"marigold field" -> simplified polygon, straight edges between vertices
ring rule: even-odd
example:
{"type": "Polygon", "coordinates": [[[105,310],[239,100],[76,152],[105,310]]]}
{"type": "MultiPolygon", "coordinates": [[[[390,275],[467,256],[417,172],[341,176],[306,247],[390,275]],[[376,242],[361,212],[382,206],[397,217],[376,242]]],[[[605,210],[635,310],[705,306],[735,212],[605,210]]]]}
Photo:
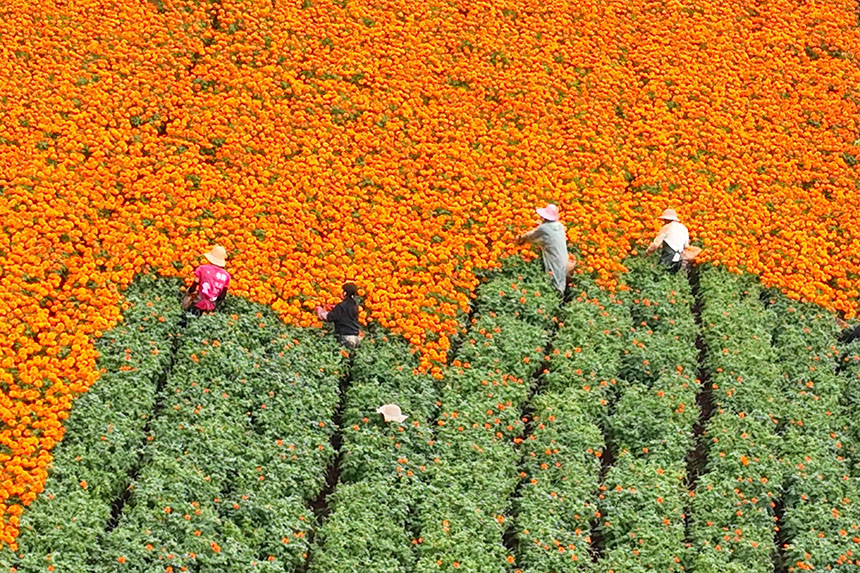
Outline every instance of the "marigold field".
{"type": "Polygon", "coordinates": [[[695,571],[852,570],[857,567],[857,490],[856,348],[837,345],[834,315],[856,316],[860,270],[857,197],[860,154],[860,32],[857,3],[839,0],[447,2],[328,0],[3,0],[0,10],[0,563],[21,571],[428,571],[450,568],[472,571],[695,571]],[[536,263],[499,263],[510,256],[535,256],[512,239],[535,223],[534,206],[557,202],[581,266],[567,301],[556,299],[536,263]],[[233,281],[226,311],[179,328],[178,291],[206,248],[217,242],[227,247],[233,281]],[[658,228],[654,217],[667,207],[675,207],[703,252],[701,270],[688,277],[660,277],[637,253],[658,228]],[[315,330],[314,305],[334,299],[346,279],[359,283],[370,337],[367,346],[347,357],[315,330]],[[381,424],[372,411],[393,395],[411,416],[400,428],[381,424]]]}

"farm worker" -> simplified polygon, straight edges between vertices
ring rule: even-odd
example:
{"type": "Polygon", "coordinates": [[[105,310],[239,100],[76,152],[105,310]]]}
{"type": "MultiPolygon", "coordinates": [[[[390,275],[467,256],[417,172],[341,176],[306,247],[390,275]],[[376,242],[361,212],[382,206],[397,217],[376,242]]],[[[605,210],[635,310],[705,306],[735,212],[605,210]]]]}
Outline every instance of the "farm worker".
{"type": "Polygon", "coordinates": [[[203,255],[208,260],[208,264],[204,264],[197,267],[194,272],[195,279],[186,294],[186,300],[191,296],[189,311],[198,316],[204,312],[211,312],[223,301],[227,293],[231,275],[224,269],[226,262],[227,254],[225,248],[220,245],[215,245],[211,250],[203,255]]]}
{"type": "Polygon", "coordinates": [[[542,221],[536,228],[518,237],[517,243],[529,242],[540,245],[542,249],[542,256],[544,267],[550,275],[556,289],[563,294],[565,290],[567,277],[576,265],[576,260],[568,255],[566,239],[566,228],[559,220],[560,216],[557,206],[553,204],[549,204],[544,207],[536,209],[537,214],[541,217],[542,221]]]}
{"type": "Polygon", "coordinates": [[[357,287],[351,283],[345,283],[343,287],[343,300],[332,308],[319,306],[316,307],[316,312],[320,320],[333,323],[336,335],[341,344],[350,348],[356,348],[363,337],[361,333],[358,318],[357,287]]]}
{"type": "Polygon", "coordinates": [[[841,319],[837,318],[838,325],[842,330],[838,337],[839,342],[843,344],[849,344],[860,338],[860,325],[852,326],[847,322],[841,319]]]}
{"type": "Polygon", "coordinates": [[[646,256],[660,249],[660,262],[671,272],[677,272],[682,266],[684,250],[689,246],[689,232],[685,225],[681,223],[675,210],[667,209],[657,218],[664,224],[655,238],[646,250],[646,256]]]}

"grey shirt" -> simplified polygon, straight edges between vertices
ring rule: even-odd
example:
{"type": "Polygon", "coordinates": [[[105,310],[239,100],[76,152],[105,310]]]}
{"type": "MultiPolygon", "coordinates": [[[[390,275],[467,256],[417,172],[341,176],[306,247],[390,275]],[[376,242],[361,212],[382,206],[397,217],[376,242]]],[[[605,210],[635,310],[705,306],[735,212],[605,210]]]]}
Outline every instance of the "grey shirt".
{"type": "Polygon", "coordinates": [[[538,244],[542,246],[542,256],[545,269],[550,273],[554,285],[561,293],[565,291],[568,260],[568,253],[566,243],[566,231],[564,225],[560,222],[545,222],[525,235],[525,239],[538,244]]]}

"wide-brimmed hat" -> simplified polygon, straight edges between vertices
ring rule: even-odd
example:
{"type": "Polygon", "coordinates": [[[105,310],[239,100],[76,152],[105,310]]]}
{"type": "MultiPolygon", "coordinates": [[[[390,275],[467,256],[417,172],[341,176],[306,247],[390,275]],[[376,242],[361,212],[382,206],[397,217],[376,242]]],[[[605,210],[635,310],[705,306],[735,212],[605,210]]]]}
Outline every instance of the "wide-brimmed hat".
{"type": "Polygon", "coordinates": [[[676,212],[674,209],[665,209],[662,215],[658,217],[659,220],[670,221],[680,222],[680,221],[676,212]]]}
{"type": "Polygon", "coordinates": [[[401,423],[409,416],[402,414],[401,409],[397,404],[387,404],[377,408],[376,412],[382,414],[386,422],[394,421],[401,423]]]}
{"type": "Polygon", "coordinates": [[[536,209],[537,214],[546,220],[551,221],[558,221],[560,217],[559,210],[555,204],[547,204],[545,207],[536,209]]]}
{"type": "Polygon", "coordinates": [[[227,253],[224,247],[220,245],[215,245],[209,252],[204,254],[204,257],[212,264],[220,267],[224,267],[226,263],[227,253]]]}

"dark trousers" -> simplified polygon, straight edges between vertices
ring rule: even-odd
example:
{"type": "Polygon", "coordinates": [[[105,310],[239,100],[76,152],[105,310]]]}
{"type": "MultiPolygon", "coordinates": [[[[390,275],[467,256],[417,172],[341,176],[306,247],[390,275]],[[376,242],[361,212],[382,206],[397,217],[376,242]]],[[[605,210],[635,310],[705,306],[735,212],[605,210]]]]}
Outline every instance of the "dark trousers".
{"type": "Polygon", "coordinates": [[[187,326],[188,320],[189,315],[196,317],[202,316],[203,311],[195,306],[192,306],[183,313],[180,318],[179,325],[183,328],[187,326]]]}
{"type": "Polygon", "coordinates": [[[847,329],[840,333],[839,338],[839,342],[843,344],[848,344],[856,340],[860,339],[860,325],[856,326],[857,327],[847,329]]]}
{"type": "Polygon", "coordinates": [[[680,253],[672,248],[664,242],[661,249],[660,256],[660,261],[667,269],[671,273],[677,273],[681,267],[681,257],[676,261],[672,260],[680,253]]]}

